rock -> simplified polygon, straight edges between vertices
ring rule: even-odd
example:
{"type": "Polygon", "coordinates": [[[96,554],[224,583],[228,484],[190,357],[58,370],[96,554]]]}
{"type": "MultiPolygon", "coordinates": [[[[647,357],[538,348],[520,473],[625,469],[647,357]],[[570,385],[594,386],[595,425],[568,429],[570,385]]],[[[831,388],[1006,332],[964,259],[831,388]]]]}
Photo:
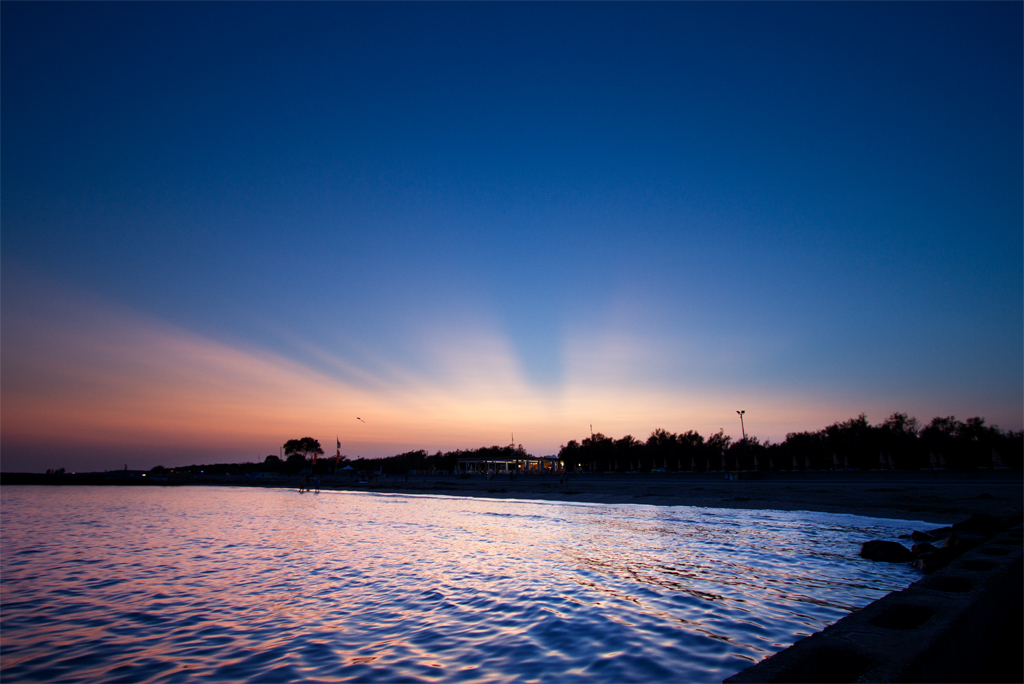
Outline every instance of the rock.
{"type": "Polygon", "coordinates": [[[946,566],[959,555],[955,549],[949,548],[941,548],[922,556],[913,562],[912,566],[926,574],[930,574],[946,566]]]}
{"type": "Polygon", "coordinates": [[[959,523],[955,523],[952,527],[953,532],[961,532],[985,536],[991,536],[1001,531],[1006,528],[1006,522],[993,516],[981,513],[975,513],[967,520],[959,523]]]}
{"type": "Polygon", "coordinates": [[[971,515],[969,519],[953,524],[952,528],[953,532],[979,533],[983,534],[993,527],[996,523],[995,519],[991,516],[986,514],[976,514],[971,515]]]}
{"type": "Polygon", "coordinates": [[[929,553],[933,553],[939,549],[930,543],[925,542],[925,543],[914,544],[911,548],[911,552],[915,557],[919,557],[929,553]]]}
{"type": "Polygon", "coordinates": [[[907,562],[912,561],[914,557],[910,550],[896,542],[877,540],[872,540],[863,544],[860,552],[860,556],[873,561],[894,562],[907,562]]]}
{"type": "Polygon", "coordinates": [[[952,528],[947,526],[948,527],[939,528],[931,530],[927,532],[934,540],[943,539],[949,536],[952,532],[952,528]]]}
{"type": "Polygon", "coordinates": [[[982,536],[963,533],[957,533],[946,538],[944,546],[940,549],[929,543],[916,544],[911,549],[916,558],[912,565],[926,574],[930,574],[944,567],[956,558],[985,540],[982,536]]]}
{"type": "Polygon", "coordinates": [[[968,550],[977,546],[986,539],[979,535],[963,533],[957,533],[949,536],[945,541],[944,547],[949,548],[956,549],[957,554],[961,554],[968,550]]]}
{"type": "Polygon", "coordinates": [[[910,535],[911,540],[915,542],[930,542],[935,541],[935,537],[925,532],[915,531],[910,535]]]}

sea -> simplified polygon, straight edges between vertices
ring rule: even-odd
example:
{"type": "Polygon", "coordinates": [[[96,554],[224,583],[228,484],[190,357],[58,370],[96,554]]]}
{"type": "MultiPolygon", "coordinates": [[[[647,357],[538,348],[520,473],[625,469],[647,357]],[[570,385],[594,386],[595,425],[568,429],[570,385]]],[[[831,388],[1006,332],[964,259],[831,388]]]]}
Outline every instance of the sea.
{"type": "Polygon", "coordinates": [[[913,522],[834,514],[636,505],[597,505],[452,497],[232,487],[7,486],[0,491],[0,679],[5,682],[717,682],[918,578],[910,566],[866,561],[857,556],[861,543],[872,538],[892,539],[913,529],[913,522]]]}

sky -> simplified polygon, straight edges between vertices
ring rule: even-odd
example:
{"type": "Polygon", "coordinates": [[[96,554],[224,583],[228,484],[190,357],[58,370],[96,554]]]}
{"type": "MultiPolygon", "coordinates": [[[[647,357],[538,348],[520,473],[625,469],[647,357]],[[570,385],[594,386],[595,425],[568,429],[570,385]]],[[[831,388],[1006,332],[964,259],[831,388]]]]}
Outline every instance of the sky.
{"type": "Polygon", "coordinates": [[[775,441],[864,413],[875,424],[897,410],[919,418],[980,416],[1006,430],[1024,428],[1024,4],[924,3],[4,3],[0,40],[0,463],[4,471],[95,470],[261,460],[290,439],[309,435],[353,458],[515,443],[540,456],[595,432],[643,439],[654,430],[741,433],[736,410],[745,410],[746,433],[775,441]]]}

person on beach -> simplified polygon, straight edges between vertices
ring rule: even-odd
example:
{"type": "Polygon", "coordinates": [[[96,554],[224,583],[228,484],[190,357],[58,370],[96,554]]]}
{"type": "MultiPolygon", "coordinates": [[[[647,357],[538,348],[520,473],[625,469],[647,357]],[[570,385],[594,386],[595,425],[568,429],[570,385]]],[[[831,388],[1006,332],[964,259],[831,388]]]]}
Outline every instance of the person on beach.
{"type": "Polygon", "coordinates": [[[318,476],[316,482],[316,492],[319,493],[321,480],[320,476],[318,476]]]}

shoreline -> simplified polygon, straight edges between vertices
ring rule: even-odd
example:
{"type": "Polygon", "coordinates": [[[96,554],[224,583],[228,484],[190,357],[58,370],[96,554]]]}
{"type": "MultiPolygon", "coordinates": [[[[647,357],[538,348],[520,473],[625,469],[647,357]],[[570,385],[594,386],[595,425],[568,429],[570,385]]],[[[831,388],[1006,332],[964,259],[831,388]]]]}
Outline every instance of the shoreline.
{"type": "MultiPolygon", "coordinates": [[[[741,480],[726,480],[723,473],[572,474],[567,485],[559,483],[558,475],[508,477],[416,475],[379,478],[375,482],[352,482],[348,477],[321,477],[320,489],[325,492],[363,492],[380,495],[481,498],[545,504],[690,506],[710,508],[856,515],[907,522],[907,526],[921,531],[970,519],[975,514],[1019,516],[1024,502],[1024,476],[1020,471],[941,472],[801,472],[801,473],[739,473],[741,480]]],[[[787,676],[797,673],[796,681],[852,681],[856,676],[843,669],[877,662],[887,666],[893,673],[928,664],[930,674],[949,670],[964,673],[963,681],[1019,681],[1020,659],[1013,656],[1020,638],[1020,613],[1003,607],[1019,606],[1019,552],[1009,551],[1004,540],[996,539],[994,551],[982,545],[933,575],[925,575],[907,588],[886,595],[792,646],[732,675],[726,681],[788,681],[787,676]],[[957,585],[950,590],[934,583],[975,581],[977,575],[997,565],[1003,554],[1016,553],[1012,576],[967,592],[957,585]],[[904,617],[909,603],[936,617],[917,624],[894,627],[877,622],[881,614],[904,617]],[[967,633],[975,647],[966,651],[948,645],[960,643],[967,633]],[[983,632],[967,625],[975,621],[985,627],[983,632]],[[867,633],[870,643],[856,641],[867,633]]],[[[152,477],[152,473],[115,471],[54,476],[0,472],[0,486],[259,487],[292,490],[295,495],[303,476],[172,475],[152,477]]],[[[901,678],[882,678],[881,681],[904,681],[901,678]]]]}
{"type": "Polygon", "coordinates": [[[644,475],[572,475],[567,486],[559,486],[557,477],[541,481],[511,480],[507,478],[458,480],[428,477],[343,487],[328,486],[324,488],[378,493],[451,495],[483,498],[600,504],[635,504],[754,510],[804,511],[920,521],[942,525],[952,524],[977,513],[1008,515],[1021,513],[1024,500],[1024,481],[1021,477],[971,480],[924,477],[914,474],[896,481],[886,478],[848,478],[843,472],[838,477],[787,477],[782,474],[765,479],[726,481],[722,475],[700,477],[670,474],[644,475]]]}
{"type": "MultiPolygon", "coordinates": [[[[979,512],[995,516],[1020,514],[1024,508],[1024,474],[1020,471],[989,471],[967,472],[930,471],[924,472],[821,472],[740,473],[738,480],[727,481],[722,473],[571,474],[567,484],[560,484],[557,475],[522,475],[513,480],[508,475],[463,477],[430,475],[389,476],[370,482],[354,482],[343,476],[322,476],[321,490],[460,496],[482,498],[599,504],[644,504],[648,505],[820,512],[919,521],[940,525],[952,524],[979,512]]],[[[0,473],[0,485],[238,486],[298,489],[302,476],[253,477],[214,475],[154,477],[150,474],[113,472],[57,476],[19,473],[0,473]]]]}

